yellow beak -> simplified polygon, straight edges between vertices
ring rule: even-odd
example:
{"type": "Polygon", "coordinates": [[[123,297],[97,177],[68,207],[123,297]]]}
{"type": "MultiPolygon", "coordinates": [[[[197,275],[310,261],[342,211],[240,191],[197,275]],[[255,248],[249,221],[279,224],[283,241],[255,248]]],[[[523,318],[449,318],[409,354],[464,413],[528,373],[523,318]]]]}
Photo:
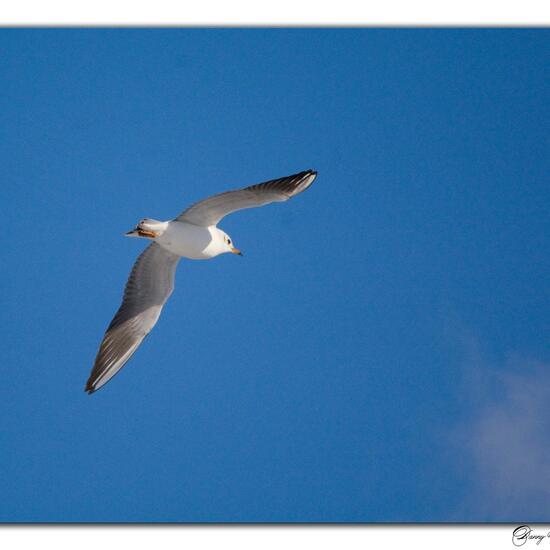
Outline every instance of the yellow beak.
{"type": "Polygon", "coordinates": [[[238,249],[233,247],[232,249],[231,247],[231,252],[238,255],[243,256],[242,252],[238,249]]]}

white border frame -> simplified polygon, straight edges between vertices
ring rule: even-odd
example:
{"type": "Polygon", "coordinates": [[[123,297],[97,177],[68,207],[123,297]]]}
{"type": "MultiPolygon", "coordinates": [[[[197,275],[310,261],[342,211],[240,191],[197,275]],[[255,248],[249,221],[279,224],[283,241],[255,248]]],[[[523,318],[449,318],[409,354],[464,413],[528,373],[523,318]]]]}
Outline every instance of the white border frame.
{"type": "MultiPolygon", "coordinates": [[[[338,2],[282,0],[273,4],[249,0],[206,0],[193,4],[183,1],[158,0],[141,4],[134,1],[98,0],[89,5],[71,0],[51,0],[47,2],[20,0],[3,6],[0,21],[3,26],[330,26],[545,26],[550,23],[550,3],[546,0],[499,1],[465,0],[451,3],[433,0],[389,0],[372,3],[359,0],[342,0],[338,2]]],[[[190,544],[191,548],[258,549],[264,550],[301,547],[363,549],[371,545],[386,548],[485,548],[513,547],[511,535],[515,525],[493,525],[487,526],[455,525],[285,526],[155,526],[94,526],[84,525],[18,526],[2,525],[0,529],[0,542],[4,548],[70,549],[89,550],[117,548],[179,550],[190,544]]],[[[549,528],[532,525],[536,532],[550,532],[549,528]]]]}

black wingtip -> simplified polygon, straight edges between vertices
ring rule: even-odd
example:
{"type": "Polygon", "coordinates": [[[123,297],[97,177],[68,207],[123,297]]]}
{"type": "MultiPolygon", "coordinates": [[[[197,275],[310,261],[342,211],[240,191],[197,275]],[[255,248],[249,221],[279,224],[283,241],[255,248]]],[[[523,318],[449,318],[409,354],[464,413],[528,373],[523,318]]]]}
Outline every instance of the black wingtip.
{"type": "Polygon", "coordinates": [[[318,173],[316,170],[310,169],[303,172],[304,176],[313,176],[315,180],[315,176],[316,177],[318,173]]]}
{"type": "Polygon", "coordinates": [[[317,176],[317,171],[315,170],[310,169],[300,173],[302,174],[301,181],[302,179],[311,177],[310,181],[309,181],[307,186],[302,190],[304,190],[310,187],[317,176]]]}

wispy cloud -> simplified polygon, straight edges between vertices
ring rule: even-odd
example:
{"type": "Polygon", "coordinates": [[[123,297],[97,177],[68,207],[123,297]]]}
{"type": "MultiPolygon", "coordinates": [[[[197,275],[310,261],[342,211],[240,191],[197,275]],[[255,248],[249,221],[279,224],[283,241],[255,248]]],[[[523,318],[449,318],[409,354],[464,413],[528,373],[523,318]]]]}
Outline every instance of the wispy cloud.
{"type": "Polygon", "coordinates": [[[467,487],[465,500],[456,512],[456,521],[550,521],[550,365],[515,356],[502,361],[491,361],[483,356],[476,341],[470,338],[467,357],[463,368],[464,384],[462,391],[465,413],[461,422],[452,432],[452,442],[455,449],[456,465],[467,487]]]}

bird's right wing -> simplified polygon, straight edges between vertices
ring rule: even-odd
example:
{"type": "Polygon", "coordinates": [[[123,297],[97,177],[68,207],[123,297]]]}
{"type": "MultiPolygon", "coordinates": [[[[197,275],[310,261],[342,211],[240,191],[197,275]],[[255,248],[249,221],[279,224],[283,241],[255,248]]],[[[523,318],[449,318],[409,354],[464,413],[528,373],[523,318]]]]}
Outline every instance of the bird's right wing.
{"type": "Polygon", "coordinates": [[[156,243],[152,243],[138,258],[134,265],[127,282],[122,303],[105,334],[96,357],[94,366],[84,390],[91,394],[109,381],[127,362],[156,323],[159,317],[163,306],[173,291],[175,271],[180,257],[170,253],[156,243]]]}
{"type": "Polygon", "coordinates": [[[176,220],[190,223],[201,226],[208,226],[215,225],[224,217],[233,212],[243,209],[262,206],[274,202],[285,201],[306,190],[315,179],[317,172],[310,169],[296,174],[278,179],[269,181],[244,188],[215,195],[194,204],[179,215],[176,220]]]}

